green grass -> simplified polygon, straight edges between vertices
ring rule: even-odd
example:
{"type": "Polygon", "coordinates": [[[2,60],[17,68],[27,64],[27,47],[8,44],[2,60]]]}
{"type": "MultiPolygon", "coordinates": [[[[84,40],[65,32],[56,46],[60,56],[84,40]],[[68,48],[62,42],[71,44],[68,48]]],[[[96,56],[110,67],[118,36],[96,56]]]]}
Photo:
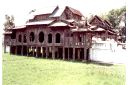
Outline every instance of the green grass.
{"type": "Polygon", "coordinates": [[[89,64],[78,62],[74,62],[59,60],[41,59],[36,58],[32,57],[18,56],[14,55],[10,55],[6,53],[7,54],[3,54],[3,66],[2,68],[3,72],[2,76],[3,74],[3,85],[125,85],[125,66],[123,65],[110,65],[112,66],[100,65],[91,63],[89,64]]]}

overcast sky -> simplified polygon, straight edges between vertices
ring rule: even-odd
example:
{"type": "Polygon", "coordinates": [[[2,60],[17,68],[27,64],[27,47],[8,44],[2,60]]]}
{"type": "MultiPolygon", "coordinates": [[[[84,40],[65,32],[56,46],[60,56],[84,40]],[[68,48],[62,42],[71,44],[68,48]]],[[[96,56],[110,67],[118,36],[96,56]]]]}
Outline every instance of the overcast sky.
{"type": "Polygon", "coordinates": [[[15,17],[15,21],[16,25],[23,25],[25,23],[27,16],[28,18],[28,12],[29,14],[30,10],[34,9],[43,8],[51,6],[58,6],[56,5],[63,6],[69,6],[76,9],[81,11],[81,12],[85,17],[89,15],[90,14],[98,14],[98,15],[103,13],[107,13],[109,10],[114,9],[121,8],[119,7],[125,6],[125,2],[127,1],[124,0],[2,0],[4,1],[0,2],[0,27],[2,26],[5,21],[5,14],[12,15],[15,17]]]}

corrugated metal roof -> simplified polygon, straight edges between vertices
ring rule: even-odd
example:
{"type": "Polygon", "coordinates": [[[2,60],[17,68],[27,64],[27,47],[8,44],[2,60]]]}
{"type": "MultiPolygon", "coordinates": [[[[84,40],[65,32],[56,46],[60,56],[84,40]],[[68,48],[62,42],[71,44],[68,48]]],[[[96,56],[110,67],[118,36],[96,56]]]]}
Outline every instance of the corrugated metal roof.
{"type": "Polygon", "coordinates": [[[49,24],[55,20],[44,20],[42,21],[30,22],[26,23],[26,25],[41,25],[46,24],[44,25],[49,24]]]}

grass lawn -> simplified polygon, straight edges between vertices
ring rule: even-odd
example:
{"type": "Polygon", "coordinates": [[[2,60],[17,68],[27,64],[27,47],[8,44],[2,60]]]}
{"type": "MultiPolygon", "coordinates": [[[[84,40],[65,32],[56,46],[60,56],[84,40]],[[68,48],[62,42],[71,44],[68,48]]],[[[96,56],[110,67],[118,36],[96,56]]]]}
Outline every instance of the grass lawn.
{"type": "Polygon", "coordinates": [[[5,54],[3,54],[3,70],[3,78],[2,76],[3,85],[125,85],[125,65],[110,65],[112,66],[94,64],[92,63],[88,64],[79,62],[74,62],[59,60],[41,59],[32,57],[18,56],[14,55],[10,55],[7,53],[5,54]]]}

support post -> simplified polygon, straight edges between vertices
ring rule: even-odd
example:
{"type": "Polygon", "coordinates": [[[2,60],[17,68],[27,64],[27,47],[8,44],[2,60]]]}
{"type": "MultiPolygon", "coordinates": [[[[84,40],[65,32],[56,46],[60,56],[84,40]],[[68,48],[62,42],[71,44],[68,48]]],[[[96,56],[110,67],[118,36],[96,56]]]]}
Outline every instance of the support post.
{"type": "Polygon", "coordinates": [[[38,57],[38,47],[36,45],[36,57],[38,57]]]}
{"type": "Polygon", "coordinates": [[[73,60],[75,60],[75,48],[73,46],[73,60]]]}
{"type": "Polygon", "coordinates": [[[6,45],[4,45],[4,53],[6,53],[6,45]]]}
{"type": "Polygon", "coordinates": [[[46,47],[46,58],[48,58],[48,47],[46,47]]]}
{"type": "Polygon", "coordinates": [[[65,47],[63,47],[63,60],[65,60],[65,47]]]}
{"type": "Polygon", "coordinates": [[[69,48],[67,48],[68,50],[68,61],[70,59],[69,50],[69,48]]]}
{"type": "Polygon", "coordinates": [[[42,57],[45,57],[43,55],[44,51],[43,47],[41,47],[40,52],[41,50],[42,57]]]}
{"type": "Polygon", "coordinates": [[[27,57],[29,52],[29,47],[27,45],[27,57]]]}
{"type": "Polygon", "coordinates": [[[87,49],[85,47],[84,50],[84,61],[86,61],[86,57],[87,55],[86,52],[87,54],[87,49]]]}
{"type": "Polygon", "coordinates": [[[55,59],[55,47],[53,45],[52,50],[52,58],[55,59]]]}
{"type": "Polygon", "coordinates": [[[32,55],[34,56],[34,52],[35,50],[33,46],[32,48],[32,52],[33,54],[32,55]]]}
{"type": "Polygon", "coordinates": [[[17,54],[17,47],[16,45],[15,54],[16,56],[17,54]]]}
{"type": "Polygon", "coordinates": [[[21,54],[23,57],[23,46],[22,44],[21,50],[21,54]]]}

